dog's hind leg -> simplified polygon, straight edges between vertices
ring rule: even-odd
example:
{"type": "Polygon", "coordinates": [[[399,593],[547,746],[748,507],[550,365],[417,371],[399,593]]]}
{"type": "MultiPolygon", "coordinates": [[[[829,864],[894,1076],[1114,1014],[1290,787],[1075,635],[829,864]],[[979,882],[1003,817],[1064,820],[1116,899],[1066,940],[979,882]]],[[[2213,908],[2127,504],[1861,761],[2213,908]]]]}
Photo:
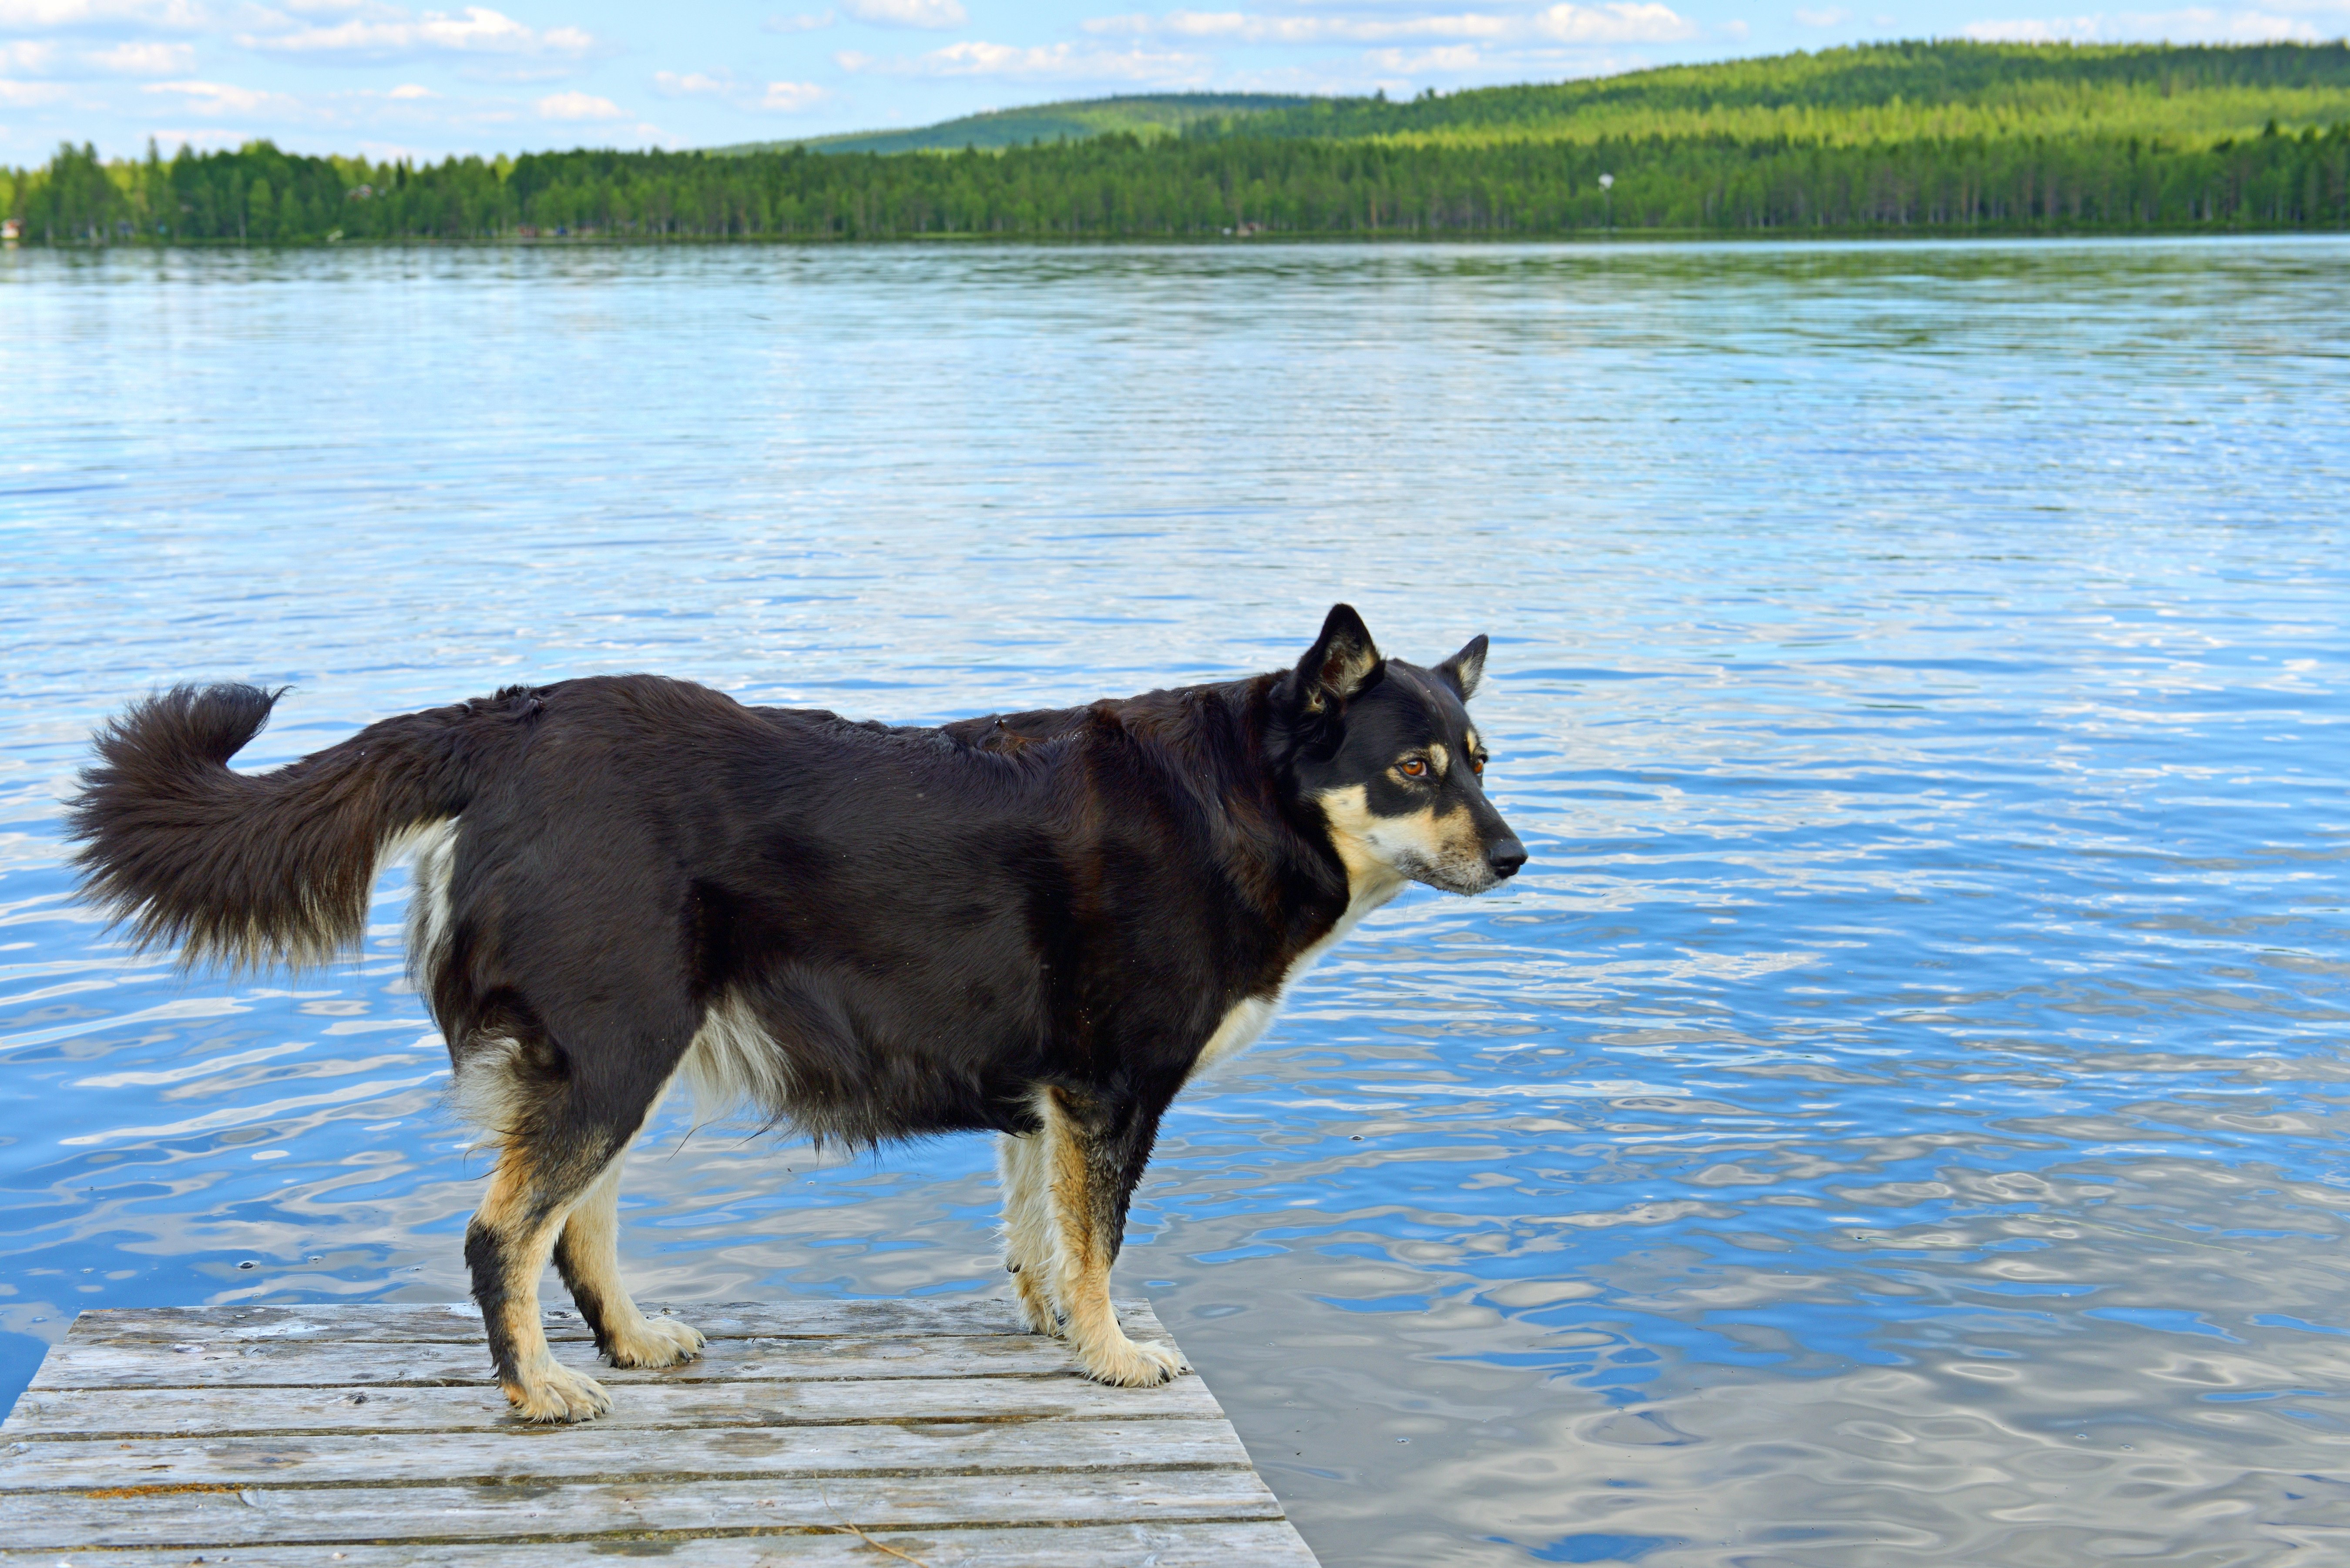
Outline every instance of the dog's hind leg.
{"type": "Polygon", "coordinates": [[[619,1188],[626,1154],[622,1151],[572,1208],[554,1248],[554,1261],[564,1282],[593,1334],[598,1349],[617,1367],[663,1368],[694,1360],[705,1341],[702,1333],[681,1322],[644,1317],[619,1278],[618,1252],[619,1188]]]}
{"type": "Polygon", "coordinates": [[[1003,1251],[1024,1325],[1033,1333],[1056,1335],[1062,1332],[1052,1294],[1053,1262],[1055,1253],[1045,1149],[1048,1136],[1041,1130],[1031,1135],[998,1135],[998,1161],[1004,1208],[1003,1251]]]}
{"type": "Polygon", "coordinates": [[[554,1361],[542,1329],[538,1283],[570,1210],[614,1157],[610,1150],[600,1160],[547,1147],[542,1140],[519,1136],[504,1141],[484,1199],[468,1227],[465,1249],[475,1299],[481,1307],[492,1357],[501,1386],[518,1414],[535,1423],[586,1420],[608,1411],[611,1401],[600,1384],[554,1361]]]}
{"type": "Polygon", "coordinates": [[[611,1402],[599,1384],[554,1361],[543,1334],[538,1297],[540,1276],[559,1248],[583,1311],[616,1365],[671,1365],[691,1354],[682,1324],[651,1332],[618,1282],[614,1240],[619,1165],[693,1033],[690,1012],[671,1019],[644,1008],[627,1017],[589,1015],[567,1031],[523,1023],[507,1035],[470,1041],[458,1071],[454,1095],[501,1148],[488,1193],[468,1229],[465,1253],[500,1384],[518,1413],[532,1422],[577,1421],[604,1413],[611,1402]]]}
{"type": "Polygon", "coordinates": [[[1150,1387],[1169,1381],[1187,1368],[1170,1349],[1130,1340],[1118,1322],[1108,1293],[1110,1271],[1119,1249],[1130,1199],[1149,1158],[1159,1116],[1135,1104],[1109,1106],[1056,1088],[1039,1096],[1045,1124],[1041,1134],[1054,1244],[1053,1294],[1066,1321],[1066,1335],[1088,1376],[1107,1384],[1150,1387]]]}

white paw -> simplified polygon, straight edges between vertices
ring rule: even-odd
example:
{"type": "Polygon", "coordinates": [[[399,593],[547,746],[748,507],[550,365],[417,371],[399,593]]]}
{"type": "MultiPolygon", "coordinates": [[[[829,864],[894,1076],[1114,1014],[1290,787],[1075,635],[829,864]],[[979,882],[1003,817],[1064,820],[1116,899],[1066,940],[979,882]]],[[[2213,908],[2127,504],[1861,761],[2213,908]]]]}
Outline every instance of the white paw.
{"type": "Polygon", "coordinates": [[[1012,1275],[1019,1314],[1026,1332],[1058,1337],[1064,1333],[1063,1325],[1039,1277],[1031,1271],[1015,1271],[1012,1275]]]}
{"type": "Polygon", "coordinates": [[[519,1383],[504,1385],[504,1393],[519,1416],[525,1420],[536,1423],[567,1423],[589,1420],[608,1411],[612,1403],[607,1391],[594,1380],[548,1359],[544,1361],[519,1383]]]}
{"type": "Polygon", "coordinates": [[[663,1368],[682,1365],[698,1357],[706,1340],[700,1332],[681,1321],[658,1318],[642,1318],[630,1329],[613,1337],[606,1354],[615,1367],[663,1368]]]}
{"type": "Polygon", "coordinates": [[[1103,1345],[1081,1348],[1079,1355],[1087,1375],[1097,1381],[1116,1386],[1153,1387],[1168,1383],[1190,1368],[1170,1350],[1159,1345],[1128,1340],[1122,1335],[1103,1345]]]}

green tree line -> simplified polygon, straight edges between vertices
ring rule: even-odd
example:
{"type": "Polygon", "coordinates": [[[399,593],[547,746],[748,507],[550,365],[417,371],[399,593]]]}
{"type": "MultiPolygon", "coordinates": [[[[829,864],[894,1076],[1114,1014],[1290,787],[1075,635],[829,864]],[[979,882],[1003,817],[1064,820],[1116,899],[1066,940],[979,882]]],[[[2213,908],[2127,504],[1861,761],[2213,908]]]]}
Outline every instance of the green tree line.
{"type": "Polygon", "coordinates": [[[1538,236],[1618,231],[1840,233],[2137,233],[2350,228],[2350,46],[2072,47],[1919,44],[1878,46],[1637,73],[1596,81],[1486,89],[1409,100],[1333,99],[1197,122],[1175,137],[1118,133],[986,151],[838,152],[805,145],[732,153],[588,151],[418,163],[302,156],[257,141],[236,151],[103,161],[91,147],[64,147],[41,169],[0,171],[0,207],[34,244],[265,244],[579,238],[861,240],[932,236],[1143,239],[1234,234],[1538,236]]]}
{"type": "Polygon", "coordinates": [[[865,240],[958,235],[1032,238],[1191,238],[1254,231],[1301,235],[1544,236],[1612,230],[1819,233],[2116,233],[2350,228],[2350,123],[2194,149],[2129,139],[1986,138],[1858,146],[1718,137],[1469,146],[1235,137],[1146,143],[1126,135],[993,153],[827,155],[798,150],[728,158],[701,153],[582,151],[414,165],[294,156],[268,145],[107,166],[88,149],[68,149],[15,187],[26,239],[46,244],[244,244],[584,238],[865,240]]]}

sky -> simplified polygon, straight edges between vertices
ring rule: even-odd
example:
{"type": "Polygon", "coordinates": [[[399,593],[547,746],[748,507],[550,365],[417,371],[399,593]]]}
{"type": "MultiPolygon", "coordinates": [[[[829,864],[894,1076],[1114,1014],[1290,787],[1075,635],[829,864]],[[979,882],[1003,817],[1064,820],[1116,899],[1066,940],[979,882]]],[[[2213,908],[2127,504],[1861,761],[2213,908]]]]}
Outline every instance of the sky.
{"type": "Polygon", "coordinates": [[[0,164],[36,164],[67,139],[116,156],[192,142],[203,151],[265,137],[290,151],[427,158],[577,147],[695,147],[928,123],[982,109],[1119,93],[1187,91],[1390,94],[1608,74],[1627,69],[1894,38],[2220,42],[2340,39],[2350,30],[2350,0],[2249,0],[2149,11],[2071,11],[2044,0],[1239,0],[1250,9],[1122,9],[1117,0],[785,0],[784,8],[699,0],[507,0],[433,9],[386,0],[0,0],[0,164]]]}

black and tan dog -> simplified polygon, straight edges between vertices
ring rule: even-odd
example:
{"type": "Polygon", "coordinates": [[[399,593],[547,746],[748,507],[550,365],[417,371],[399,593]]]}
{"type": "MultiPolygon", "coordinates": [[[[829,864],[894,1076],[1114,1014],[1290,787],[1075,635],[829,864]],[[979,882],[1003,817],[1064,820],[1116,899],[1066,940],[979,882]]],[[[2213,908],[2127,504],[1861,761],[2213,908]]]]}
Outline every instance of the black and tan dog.
{"type": "Polygon", "coordinates": [[[1526,854],[1482,790],[1486,751],[1463,706],[1480,681],[1485,638],[1430,670],[1381,658],[1357,614],[1339,605],[1297,668],[1234,681],[917,730],[849,722],[825,711],[747,708],[708,688],[641,675],[576,680],[388,720],[292,765],[250,776],[225,764],[263,726],[276,696],[249,687],[181,688],[136,704],[102,732],[72,818],[88,891],[151,944],[182,944],[189,961],[318,964],[359,941],[377,867],[398,854],[415,857],[409,959],[452,1055],[455,1101],[499,1152],[465,1251],[499,1377],[515,1408],[536,1421],[582,1420],[609,1408],[603,1388],[550,1358],[541,1328],[537,1283],[550,1255],[614,1366],[669,1366],[696,1355],[698,1333],[639,1313],[618,1278],[615,1217],[621,1157],[673,1077],[818,1138],[856,1144],[966,1129],[1000,1134],[1006,1260],[1028,1327],[1066,1336],[1089,1374],[1111,1385],[1155,1386],[1182,1370],[1165,1350],[1128,1339],[1109,1306],[1107,1278],[1163,1111],[1191,1075],[1255,1039],[1299,971],[1409,880],[1472,895],[1517,872],[1526,854]]]}

